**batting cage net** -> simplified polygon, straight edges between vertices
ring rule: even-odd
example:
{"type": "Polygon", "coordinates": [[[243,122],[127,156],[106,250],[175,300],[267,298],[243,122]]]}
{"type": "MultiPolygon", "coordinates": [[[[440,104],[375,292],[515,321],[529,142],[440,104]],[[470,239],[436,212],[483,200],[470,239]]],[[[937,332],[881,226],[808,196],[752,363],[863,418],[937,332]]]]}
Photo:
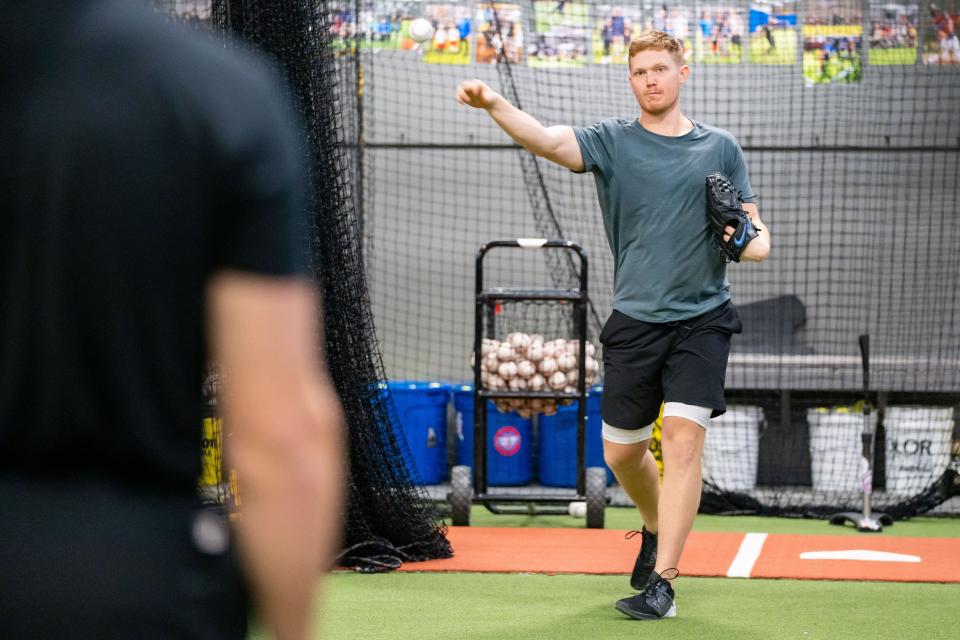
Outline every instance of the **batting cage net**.
{"type": "MultiPolygon", "coordinates": [[[[956,492],[956,408],[960,395],[960,272],[958,202],[960,135],[960,66],[951,35],[959,4],[824,1],[810,2],[615,3],[528,0],[515,2],[374,2],[330,4],[338,58],[355,70],[355,85],[340,85],[352,97],[362,89],[357,128],[345,133],[362,151],[358,177],[364,212],[364,250],[381,346],[389,377],[461,382],[473,379],[467,356],[473,342],[474,262],[478,247],[489,240],[525,237],[565,238],[583,245],[591,256],[589,337],[594,343],[611,309],[613,266],[591,176],[573,174],[518,148],[484,113],[455,103],[457,83],[476,77],[545,124],[589,125],[609,117],[635,118],[639,111],[627,81],[627,46],[631,36],[655,28],[680,36],[691,72],[680,101],[686,116],[733,132],[744,151],[762,217],[772,231],[773,254],[762,264],[730,264],[727,273],[745,330],[734,338],[726,382],[729,412],[714,422],[706,448],[704,510],[823,515],[860,505],[864,390],[858,336],[870,335],[868,400],[875,429],[874,506],[901,517],[924,512],[956,492]],[[433,37],[420,45],[410,38],[409,23],[422,16],[434,26],[433,37]]],[[[494,268],[503,286],[576,286],[575,265],[556,255],[532,252],[494,268]]],[[[536,324],[516,330],[545,334],[536,324]]]]}
{"type": "MultiPolygon", "coordinates": [[[[324,281],[350,300],[370,296],[379,345],[374,343],[369,310],[343,311],[344,331],[362,332],[372,353],[383,352],[384,373],[377,359],[357,377],[353,350],[345,359],[342,392],[355,393],[376,377],[461,384],[471,381],[476,251],[488,240],[539,237],[571,240],[586,248],[590,259],[587,339],[598,346],[600,328],[611,312],[613,266],[591,176],[572,173],[518,148],[484,113],[455,103],[457,83],[475,77],[545,124],[589,125],[612,116],[632,120],[639,112],[627,80],[627,48],[631,36],[657,28],[680,37],[691,73],[681,96],[682,111],[692,119],[729,130],[742,146],[762,218],[771,230],[773,251],[763,264],[730,264],[726,273],[745,330],[734,337],[726,381],[728,413],[714,420],[705,446],[703,511],[821,516],[859,506],[862,490],[861,431],[874,429],[873,507],[899,518],[926,512],[958,492],[957,406],[960,401],[960,257],[957,218],[960,177],[960,59],[956,31],[960,4],[839,1],[609,3],[544,0],[493,2],[376,1],[224,3],[265,16],[257,29],[233,28],[248,35],[289,24],[295,15],[312,21],[306,50],[272,29],[271,50],[295,70],[290,77],[330,88],[305,111],[314,149],[337,149],[334,193],[349,201],[348,255],[325,255],[337,277],[324,281]],[[410,23],[419,17],[431,22],[431,36],[421,44],[411,38],[410,23]],[[869,383],[865,389],[859,337],[869,335],[869,383]],[[322,122],[309,109],[332,116],[322,122]]],[[[490,269],[500,287],[577,287],[576,264],[557,253],[518,250],[490,269]]],[[[386,409],[366,397],[361,428],[382,439],[386,409]]],[[[533,318],[531,327],[510,323],[510,331],[546,335],[552,330],[533,318]]],[[[319,234],[333,236],[336,228],[323,221],[319,234]]]]}
{"type": "MultiPolygon", "coordinates": [[[[330,13],[321,3],[218,0],[211,2],[160,1],[156,6],[187,25],[210,28],[212,36],[223,39],[225,46],[254,46],[274,59],[294,91],[295,103],[308,132],[304,146],[310,156],[309,227],[304,231],[309,240],[313,272],[323,296],[322,320],[326,335],[325,357],[346,415],[349,432],[349,475],[344,546],[337,563],[364,571],[384,571],[398,568],[402,562],[447,557],[452,553],[434,507],[423,491],[404,439],[390,426],[397,422],[389,396],[382,392],[380,383],[385,377],[375,334],[361,251],[359,210],[353,189],[353,173],[357,160],[356,149],[344,135],[357,129],[357,98],[352,80],[341,86],[348,74],[340,74],[330,41],[330,13]],[[222,38],[226,33],[238,38],[222,38]]],[[[242,496],[243,479],[238,478],[239,491],[242,496]]]]}

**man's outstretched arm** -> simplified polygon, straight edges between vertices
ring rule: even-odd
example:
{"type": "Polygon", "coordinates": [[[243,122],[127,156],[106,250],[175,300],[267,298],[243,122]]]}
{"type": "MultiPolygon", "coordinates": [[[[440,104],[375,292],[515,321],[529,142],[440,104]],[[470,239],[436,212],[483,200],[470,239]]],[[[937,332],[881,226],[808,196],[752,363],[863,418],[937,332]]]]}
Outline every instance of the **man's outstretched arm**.
{"type": "Polygon", "coordinates": [[[479,79],[461,82],[457,89],[457,100],[462,104],[487,111],[491,118],[517,143],[532,153],[574,171],[584,171],[584,162],[572,127],[561,125],[546,127],[530,115],[517,108],[479,79]]]}

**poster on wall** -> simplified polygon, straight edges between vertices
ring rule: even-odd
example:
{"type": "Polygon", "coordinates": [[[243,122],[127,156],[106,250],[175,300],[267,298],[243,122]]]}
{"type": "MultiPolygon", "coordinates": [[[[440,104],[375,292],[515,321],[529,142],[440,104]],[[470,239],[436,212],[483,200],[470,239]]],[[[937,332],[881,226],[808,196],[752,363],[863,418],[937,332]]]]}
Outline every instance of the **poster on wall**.
{"type": "Polygon", "coordinates": [[[798,58],[798,14],[799,10],[797,1],[789,0],[785,2],[755,2],[750,7],[748,18],[749,39],[748,44],[748,59],[751,64],[791,65],[796,63],[798,58]]]}
{"type": "Polygon", "coordinates": [[[924,17],[923,62],[929,65],[952,66],[960,65],[960,41],[957,30],[960,19],[960,2],[953,0],[949,2],[931,3],[927,9],[927,13],[924,17]]]}
{"type": "Polygon", "coordinates": [[[341,54],[351,50],[355,41],[356,29],[356,19],[354,11],[354,6],[348,3],[332,4],[329,16],[331,47],[335,54],[341,54]]]}
{"type": "Polygon", "coordinates": [[[566,0],[534,0],[534,30],[526,46],[527,52],[527,63],[534,67],[581,67],[589,64],[589,55],[591,34],[588,4],[566,0]]]}
{"type": "Polygon", "coordinates": [[[432,64],[469,64],[472,60],[471,42],[472,38],[472,5],[466,3],[428,4],[423,7],[423,16],[435,27],[432,39],[423,43],[423,61],[432,64]]]}
{"type": "Polygon", "coordinates": [[[860,0],[805,0],[803,15],[803,78],[808,85],[860,83],[863,75],[862,52],[862,13],[860,0]]]}
{"type": "Polygon", "coordinates": [[[730,5],[709,5],[697,7],[698,14],[694,31],[694,41],[695,58],[697,62],[735,64],[743,62],[745,47],[745,20],[740,9],[730,5]]]}
{"type": "Polygon", "coordinates": [[[871,0],[869,22],[869,50],[868,59],[871,65],[911,65],[916,63],[917,53],[919,6],[915,4],[900,4],[871,0]]]}
{"type": "Polygon", "coordinates": [[[602,64],[627,65],[629,45],[635,29],[640,27],[642,20],[640,9],[634,5],[627,6],[621,5],[600,4],[592,6],[594,12],[592,17],[593,27],[592,49],[593,53],[593,63],[602,64]]]}
{"type": "Polygon", "coordinates": [[[496,3],[494,4],[482,3],[477,11],[476,59],[477,63],[488,63],[507,62],[517,64],[523,61],[523,25],[520,5],[496,3]]]}
{"type": "Polygon", "coordinates": [[[355,3],[343,2],[332,5],[330,16],[331,45],[334,51],[340,53],[351,51],[358,44],[363,49],[394,49],[404,48],[403,41],[405,37],[402,31],[404,23],[413,18],[399,0],[369,0],[359,5],[359,12],[355,3]]]}
{"type": "Polygon", "coordinates": [[[693,46],[691,30],[691,12],[689,8],[680,6],[670,6],[647,1],[642,4],[642,25],[640,31],[645,32],[656,30],[667,32],[677,37],[683,45],[684,52],[683,57],[685,63],[691,63],[693,59],[693,46]]]}

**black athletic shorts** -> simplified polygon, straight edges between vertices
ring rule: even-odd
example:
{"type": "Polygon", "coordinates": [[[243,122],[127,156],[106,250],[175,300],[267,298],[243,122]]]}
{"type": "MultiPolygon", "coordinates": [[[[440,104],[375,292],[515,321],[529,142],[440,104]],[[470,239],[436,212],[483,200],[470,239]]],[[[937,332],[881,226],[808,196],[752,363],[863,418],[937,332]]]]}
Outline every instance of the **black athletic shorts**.
{"type": "Polygon", "coordinates": [[[218,515],[202,510],[190,496],[174,496],[117,487],[108,482],[77,478],[70,481],[0,477],[0,637],[15,639],[151,639],[243,640],[247,634],[248,598],[246,585],[231,549],[224,530],[217,530],[218,515]]]}
{"type": "Polygon", "coordinates": [[[725,412],[724,385],[731,335],[742,331],[742,324],[738,313],[729,299],[718,307],[699,316],[677,322],[653,323],[639,321],[615,310],[602,329],[599,340],[603,346],[604,382],[601,411],[603,421],[613,427],[631,430],[646,427],[657,419],[662,402],[676,402],[713,409],[712,418],[725,412]]]}

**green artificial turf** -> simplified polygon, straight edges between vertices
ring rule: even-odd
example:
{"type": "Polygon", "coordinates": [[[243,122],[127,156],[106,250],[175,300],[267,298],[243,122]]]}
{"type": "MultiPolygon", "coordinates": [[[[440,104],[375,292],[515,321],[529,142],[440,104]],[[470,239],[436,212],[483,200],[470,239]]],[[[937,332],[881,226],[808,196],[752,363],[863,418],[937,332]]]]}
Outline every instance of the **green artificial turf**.
{"type": "MultiPolygon", "coordinates": [[[[756,640],[771,638],[885,640],[953,638],[960,585],[703,578],[681,578],[677,584],[677,618],[651,622],[630,620],[612,608],[617,599],[631,595],[626,576],[395,573],[370,575],[339,572],[328,579],[323,618],[315,636],[329,639],[403,640],[504,638],[514,640],[609,639],[646,637],[705,640],[721,639],[756,640]]],[[[254,631],[253,638],[267,637],[254,631]]]]}
{"type": "MultiPolygon", "coordinates": [[[[613,609],[615,600],[632,595],[625,576],[452,573],[408,573],[362,574],[338,571],[326,579],[315,638],[376,640],[481,639],[540,640],[653,637],[702,640],[734,638],[744,640],[773,638],[874,640],[916,638],[927,640],[954,637],[960,584],[928,584],[881,582],[774,580],[682,577],[677,584],[678,618],[653,622],[632,621],[613,609]]],[[[698,516],[694,528],[699,531],[754,532],[797,534],[935,537],[960,537],[960,518],[918,518],[897,523],[880,534],[859,534],[851,527],[832,526],[822,520],[744,516],[698,516]]],[[[492,515],[483,506],[474,506],[470,519],[473,526],[518,527],[583,527],[584,520],[565,516],[492,515]]],[[[630,508],[607,508],[606,528],[627,529],[639,527],[639,514],[630,508]]],[[[250,638],[258,640],[269,637],[254,625],[250,638]]]]}

